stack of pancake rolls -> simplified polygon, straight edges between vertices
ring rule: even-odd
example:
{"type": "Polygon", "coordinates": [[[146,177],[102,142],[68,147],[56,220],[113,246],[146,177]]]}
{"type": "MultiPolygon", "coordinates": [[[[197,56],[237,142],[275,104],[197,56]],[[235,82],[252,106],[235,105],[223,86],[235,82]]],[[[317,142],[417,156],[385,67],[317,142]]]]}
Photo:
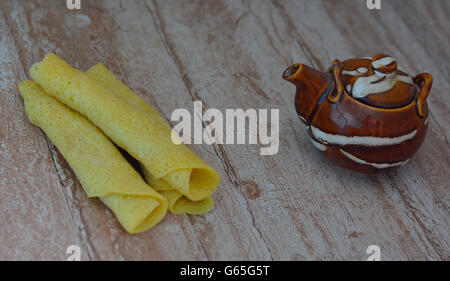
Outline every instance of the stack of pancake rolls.
{"type": "Polygon", "coordinates": [[[173,144],[171,136],[171,127],[146,101],[132,91],[102,64],[97,64],[84,73],[74,68],[57,56],[51,53],[30,68],[30,75],[34,81],[21,82],[18,86],[20,93],[24,100],[26,113],[31,123],[42,129],[64,157],[80,181],[88,197],[97,197],[112,210],[123,227],[130,233],[138,233],[150,229],[163,219],[168,210],[173,213],[203,214],[211,210],[214,204],[211,197],[220,183],[220,178],[218,173],[183,144],[173,144]],[[116,146],[120,147],[139,162],[144,178],[139,174],[123,156],[116,146]]]}

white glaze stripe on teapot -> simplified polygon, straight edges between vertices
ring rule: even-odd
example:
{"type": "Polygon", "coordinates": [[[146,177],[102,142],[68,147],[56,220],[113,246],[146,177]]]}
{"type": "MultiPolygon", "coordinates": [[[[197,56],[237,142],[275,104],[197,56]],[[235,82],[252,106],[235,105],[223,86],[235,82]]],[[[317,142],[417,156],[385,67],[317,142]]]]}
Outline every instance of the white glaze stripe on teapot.
{"type": "Polygon", "coordinates": [[[393,89],[397,81],[415,85],[414,82],[410,76],[401,74],[396,72],[397,66],[396,60],[390,56],[384,56],[377,59],[376,57],[373,58],[367,57],[363,59],[367,59],[372,60],[371,65],[374,74],[369,76],[360,76],[368,71],[368,69],[364,67],[360,67],[355,70],[343,70],[342,75],[359,76],[353,84],[354,85],[346,85],[346,90],[355,98],[363,98],[371,94],[379,94],[393,89]],[[378,70],[388,67],[388,73],[383,73],[378,70]]]}
{"type": "Polygon", "coordinates": [[[352,92],[352,96],[356,98],[362,98],[367,96],[371,94],[376,94],[385,92],[391,90],[394,86],[396,82],[400,81],[405,83],[414,84],[414,83],[411,77],[402,75],[387,75],[377,72],[376,74],[369,76],[363,76],[358,78],[355,82],[353,86],[352,92]],[[381,80],[384,76],[385,78],[381,80]]]}
{"type": "Polygon", "coordinates": [[[347,136],[330,134],[322,131],[314,126],[311,126],[311,131],[315,138],[320,141],[324,143],[334,144],[341,145],[352,145],[375,146],[387,146],[399,144],[407,140],[414,138],[417,133],[417,129],[407,134],[395,137],[384,137],[362,136],[357,136],[349,137],[347,136]]]}
{"type": "Polygon", "coordinates": [[[353,155],[341,149],[340,148],[341,153],[348,158],[353,161],[357,163],[365,165],[369,165],[378,169],[383,169],[393,167],[401,166],[405,164],[410,160],[408,159],[404,161],[393,163],[374,163],[368,162],[353,155]]]}
{"type": "Polygon", "coordinates": [[[311,138],[310,139],[311,141],[314,146],[321,151],[325,151],[326,150],[326,146],[318,142],[311,138]]]}
{"type": "Polygon", "coordinates": [[[372,65],[374,69],[379,69],[381,67],[389,65],[394,62],[395,62],[395,59],[389,56],[385,57],[383,57],[372,62],[372,65]]]}
{"type": "Polygon", "coordinates": [[[342,74],[347,75],[349,75],[354,76],[363,74],[367,72],[369,70],[365,67],[360,67],[355,70],[344,70],[343,69],[342,74]]]}

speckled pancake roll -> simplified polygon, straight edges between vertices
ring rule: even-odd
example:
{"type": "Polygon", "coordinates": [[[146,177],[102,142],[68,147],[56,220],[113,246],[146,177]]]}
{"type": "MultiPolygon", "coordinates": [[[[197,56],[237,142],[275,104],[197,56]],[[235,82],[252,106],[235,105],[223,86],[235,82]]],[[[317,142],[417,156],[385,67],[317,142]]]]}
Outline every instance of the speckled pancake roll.
{"type": "MultiPolygon", "coordinates": [[[[166,120],[159,115],[146,101],[130,89],[102,64],[98,64],[86,71],[86,75],[105,86],[113,94],[134,109],[141,111],[159,122],[164,126],[170,127],[166,120]]],[[[213,208],[214,203],[211,197],[208,197],[202,200],[196,201],[191,200],[175,189],[164,179],[155,180],[146,168],[142,164],[141,166],[146,179],[154,188],[167,198],[169,206],[169,211],[173,213],[187,213],[196,215],[205,213],[209,211],[213,208]]]]}
{"type": "Polygon", "coordinates": [[[53,54],[48,54],[41,62],[34,65],[30,72],[33,79],[43,87],[45,91],[87,118],[104,132],[112,141],[125,150],[142,164],[149,172],[154,182],[162,180],[191,200],[198,201],[211,196],[219,184],[220,180],[218,173],[183,144],[177,146],[171,141],[171,127],[161,122],[161,117],[156,114],[149,114],[137,108],[131,106],[115,95],[106,87],[83,73],[71,67],[64,61],[53,54]]]}
{"type": "Polygon", "coordinates": [[[30,81],[19,83],[19,90],[24,100],[26,113],[31,123],[41,128],[61,153],[73,170],[80,181],[88,197],[97,197],[112,210],[124,228],[130,233],[136,233],[146,231],[160,222],[167,212],[168,204],[166,198],[149,186],[127,161],[109,139],[94,125],[85,118],[46,93],[37,83],[30,81]]]}

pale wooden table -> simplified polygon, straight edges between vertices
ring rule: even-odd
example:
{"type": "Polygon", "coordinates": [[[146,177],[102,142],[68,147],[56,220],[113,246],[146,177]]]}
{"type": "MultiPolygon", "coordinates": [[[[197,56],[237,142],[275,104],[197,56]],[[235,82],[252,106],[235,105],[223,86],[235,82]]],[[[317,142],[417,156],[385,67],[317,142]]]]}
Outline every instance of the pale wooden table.
{"type": "Polygon", "coordinates": [[[69,11],[63,1],[37,1],[1,1],[0,10],[0,259],[66,259],[65,249],[70,245],[80,245],[83,260],[169,260],[182,259],[205,260],[282,260],[367,259],[366,248],[372,244],[380,245],[383,260],[449,260],[449,180],[450,131],[449,122],[450,2],[446,0],[420,1],[382,1],[382,10],[369,11],[364,1],[107,1],[82,0],[82,11],[69,11]],[[202,100],[206,108],[280,108],[280,152],[274,157],[261,157],[257,145],[194,145],[192,149],[220,172],[223,182],[214,197],[217,207],[205,216],[169,215],[153,230],[134,236],[126,234],[109,210],[96,199],[87,199],[78,181],[65,161],[41,131],[27,121],[16,86],[18,82],[27,79],[30,66],[48,52],[54,52],[83,71],[99,61],[110,67],[122,79],[167,118],[175,108],[185,107],[192,112],[193,100],[202,100]],[[431,119],[428,135],[419,153],[404,167],[375,175],[363,175],[347,171],[329,162],[313,148],[294,110],[292,86],[281,79],[283,69],[294,62],[302,62],[325,71],[333,59],[373,55],[382,51],[397,58],[403,69],[410,73],[431,72],[435,80],[429,103],[431,119]]]}

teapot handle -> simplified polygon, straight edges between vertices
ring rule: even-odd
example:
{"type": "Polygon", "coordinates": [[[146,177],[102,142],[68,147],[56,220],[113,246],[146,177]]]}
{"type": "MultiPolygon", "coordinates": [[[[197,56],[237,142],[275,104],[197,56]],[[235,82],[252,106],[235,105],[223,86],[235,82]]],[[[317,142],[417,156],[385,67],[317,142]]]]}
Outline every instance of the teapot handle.
{"type": "Polygon", "coordinates": [[[426,108],[424,108],[424,105],[427,98],[431,90],[433,81],[432,75],[428,73],[422,73],[414,77],[414,82],[420,87],[420,91],[418,95],[416,100],[418,113],[420,117],[424,117],[426,114],[426,108]]]}
{"type": "Polygon", "coordinates": [[[339,101],[344,90],[344,88],[342,82],[342,65],[341,65],[339,60],[334,60],[333,63],[332,68],[335,85],[335,88],[336,92],[332,90],[328,96],[328,98],[329,102],[334,103],[338,102],[339,101]]]}

